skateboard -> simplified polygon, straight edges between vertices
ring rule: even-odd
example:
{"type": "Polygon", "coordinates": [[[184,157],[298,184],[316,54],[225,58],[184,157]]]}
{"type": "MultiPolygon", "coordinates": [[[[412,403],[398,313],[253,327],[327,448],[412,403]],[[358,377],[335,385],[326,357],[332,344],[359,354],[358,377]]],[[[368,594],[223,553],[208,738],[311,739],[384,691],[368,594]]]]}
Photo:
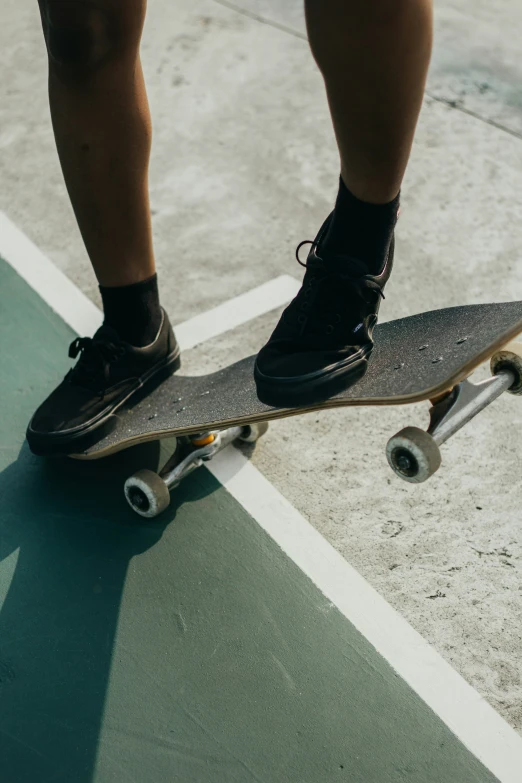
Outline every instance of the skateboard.
{"type": "Polygon", "coordinates": [[[74,458],[88,460],[100,459],[143,442],[165,438],[176,438],[176,449],[159,475],[149,470],[138,471],[125,482],[125,497],[134,511],[146,518],[155,517],[168,507],[171,491],[186,476],[235,441],[253,443],[266,432],[270,420],[331,408],[347,406],[374,406],[403,405],[425,401],[431,402],[428,431],[409,426],[389,439],[386,449],[388,462],[397,476],[411,483],[422,483],[437,471],[441,463],[440,446],[504,391],[522,395],[522,343],[514,339],[522,333],[522,301],[506,303],[470,305],[432,311],[380,324],[374,330],[375,347],[364,375],[345,389],[326,399],[290,407],[269,406],[258,400],[253,372],[255,357],[250,357],[209,375],[193,377],[176,374],[167,379],[146,397],[114,415],[112,432],[74,458]],[[468,379],[477,367],[489,360],[492,374],[485,382],[473,383],[468,379]]]}

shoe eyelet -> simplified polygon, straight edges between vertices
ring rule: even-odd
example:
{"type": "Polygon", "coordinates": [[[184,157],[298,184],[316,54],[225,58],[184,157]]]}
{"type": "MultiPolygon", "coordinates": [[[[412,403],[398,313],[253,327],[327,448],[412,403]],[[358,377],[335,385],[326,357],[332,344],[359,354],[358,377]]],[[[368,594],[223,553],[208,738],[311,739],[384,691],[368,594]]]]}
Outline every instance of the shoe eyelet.
{"type": "Polygon", "coordinates": [[[334,317],[334,324],[340,324],[342,319],[341,318],[340,314],[336,314],[334,317]]]}
{"type": "Polygon", "coordinates": [[[309,308],[310,307],[310,303],[306,301],[302,303],[301,308],[303,310],[305,310],[309,308]]]}
{"type": "Polygon", "coordinates": [[[297,319],[297,320],[299,324],[303,324],[305,323],[307,319],[305,315],[304,314],[300,314],[297,319]]]}
{"type": "Polygon", "coordinates": [[[330,324],[330,325],[327,326],[326,330],[326,334],[332,334],[334,331],[334,326],[330,324]]]}

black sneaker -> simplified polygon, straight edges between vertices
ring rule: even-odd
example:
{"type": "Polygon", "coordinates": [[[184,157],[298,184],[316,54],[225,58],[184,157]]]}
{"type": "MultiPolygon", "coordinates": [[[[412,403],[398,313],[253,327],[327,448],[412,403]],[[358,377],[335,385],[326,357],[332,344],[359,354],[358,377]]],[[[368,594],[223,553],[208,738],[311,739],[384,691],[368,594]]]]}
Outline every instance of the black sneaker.
{"type": "Polygon", "coordinates": [[[307,269],[303,285],[296,297],[285,310],[275,330],[267,343],[258,354],[255,365],[255,377],[259,398],[268,405],[285,406],[305,404],[330,397],[346,388],[364,373],[373,346],[372,333],[376,324],[380,302],[384,297],[383,290],[392,271],[394,251],[394,237],[391,242],[384,269],[379,275],[371,275],[363,262],[348,256],[321,255],[321,241],[328,231],[329,217],[314,242],[302,242],[296,250],[297,261],[307,269]],[[300,261],[299,252],[305,244],[312,244],[306,263],[300,261]]]}
{"type": "Polygon", "coordinates": [[[123,406],[135,400],[138,392],[145,393],[180,367],[180,350],[167,315],[163,310],[163,321],[157,337],[153,343],[140,349],[120,340],[116,332],[108,326],[102,326],[92,338],[77,338],[70,346],[69,355],[72,359],[81,356],[75,367],[69,371],[64,380],[39,408],[34,415],[27,429],[27,439],[32,452],[39,455],[70,454],[87,448],[110,431],[114,422],[113,414],[123,406]]]}

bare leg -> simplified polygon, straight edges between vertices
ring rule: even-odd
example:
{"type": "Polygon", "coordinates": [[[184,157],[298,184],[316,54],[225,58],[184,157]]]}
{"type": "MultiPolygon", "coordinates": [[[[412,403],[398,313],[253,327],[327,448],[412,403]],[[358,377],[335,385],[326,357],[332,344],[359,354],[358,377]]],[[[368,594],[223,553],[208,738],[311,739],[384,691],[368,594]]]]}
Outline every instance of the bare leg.
{"type": "Polygon", "coordinates": [[[38,0],[49,54],[49,93],[54,130],[64,177],[89,256],[99,281],[104,311],[104,323],[92,337],[74,339],[68,355],[79,361],[35,413],[28,426],[27,437],[31,450],[40,455],[78,453],[111,430],[115,412],[130,404],[135,395],[151,389],[180,366],[179,349],[168,318],[160,306],[152,246],[148,189],[148,169],[151,141],[151,124],[139,55],[139,47],[147,0],[38,0]]]}
{"type": "Polygon", "coordinates": [[[432,0],[305,0],[307,21],[312,52],[324,77],[341,158],[341,169],[343,181],[353,194],[363,201],[378,204],[390,202],[399,192],[410,153],[423,95],[432,46],[432,0]]]}
{"type": "Polygon", "coordinates": [[[49,55],[49,93],[52,118],[58,151],[66,184],[82,235],[99,283],[106,287],[118,287],[140,282],[152,276],[155,270],[151,233],[148,187],[148,169],[151,141],[151,122],[139,54],[139,47],[147,0],[39,0],[43,26],[49,55]]]}
{"type": "Polygon", "coordinates": [[[424,90],[432,43],[432,0],[305,0],[308,29],[312,51],[324,77],[341,159],[341,180],[335,209],[322,226],[309,252],[302,288],[285,311],[268,342],[257,355],[255,372],[258,394],[266,404],[285,405],[330,396],[358,379],[366,370],[373,347],[373,334],[384,289],[392,272],[394,256],[394,235],[401,185],[410,153],[424,90]]]}

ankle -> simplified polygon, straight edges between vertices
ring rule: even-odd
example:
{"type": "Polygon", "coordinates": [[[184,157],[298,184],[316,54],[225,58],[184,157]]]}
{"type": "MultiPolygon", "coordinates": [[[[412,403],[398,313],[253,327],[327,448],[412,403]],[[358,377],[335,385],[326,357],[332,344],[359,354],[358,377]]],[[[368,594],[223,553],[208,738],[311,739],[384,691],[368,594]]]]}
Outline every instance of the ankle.
{"type": "Polygon", "coordinates": [[[141,282],[125,286],[113,287],[100,286],[106,324],[114,329],[121,339],[137,347],[142,347],[153,342],[157,335],[161,326],[163,315],[160,304],[159,298],[157,274],[141,282]]]}
{"type": "Polygon", "coordinates": [[[351,178],[346,170],[342,167],[341,172],[341,181],[351,194],[364,203],[380,206],[388,204],[392,202],[399,196],[401,187],[400,181],[394,179],[387,182],[377,182],[373,180],[365,180],[356,182],[351,178]]]}
{"type": "Polygon", "coordinates": [[[341,178],[336,204],[319,252],[351,256],[365,263],[371,274],[379,274],[385,265],[396,225],[400,201],[400,193],[391,200],[381,205],[361,200],[348,189],[341,178]]]}

